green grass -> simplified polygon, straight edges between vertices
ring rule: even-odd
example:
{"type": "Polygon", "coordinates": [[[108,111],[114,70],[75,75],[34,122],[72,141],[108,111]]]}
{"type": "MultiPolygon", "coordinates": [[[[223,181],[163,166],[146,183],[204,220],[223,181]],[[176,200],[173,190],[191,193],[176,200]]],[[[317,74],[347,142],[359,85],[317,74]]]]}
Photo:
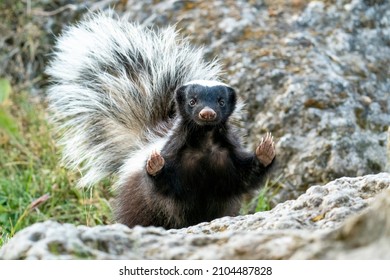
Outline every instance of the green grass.
{"type": "Polygon", "coordinates": [[[78,174],[65,169],[59,163],[60,156],[51,134],[51,129],[46,120],[46,112],[45,105],[40,100],[31,98],[29,94],[23,92],[13,93],[2,100],[1,96],[7,96],[0,86],[0,247],[18,231],[34,223],[52,219],[64,223],[82,224],[90,226],[111,223],[111,212],[109,201],[112,195],[108,186],[101,184],[89,190],[85,189],[79,189],[75,187],[78,178],[78,174]],[[36,200],[41,198],[42,202],[36,200]]]}
{"type": "Polygon", "coordinates": [[[271,201],[274,196],[278,193],[279,189],[282,185],[282,182],[280,181],[281,177],[279,177],[274,180],[267,179],[262,187],[255,196],[250,199],[250,200],[243,204],[239,214],[243,215],[270,210],[271,208],[271,201]]]}

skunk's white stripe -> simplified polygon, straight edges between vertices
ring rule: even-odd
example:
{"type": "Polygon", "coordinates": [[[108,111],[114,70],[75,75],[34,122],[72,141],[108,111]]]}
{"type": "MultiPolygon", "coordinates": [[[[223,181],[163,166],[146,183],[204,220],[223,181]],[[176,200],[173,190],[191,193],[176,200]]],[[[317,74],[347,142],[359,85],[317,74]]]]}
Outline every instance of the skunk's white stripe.
{"type": "Polygon", "coordinates": [[[210,80],[194,80],[189,82],[188,82],[184,84],[184,86],[191,85],[199,85],[207,87],[221,86],[230,87],[230,86],[224,83],[218,81],[210,80]]]}

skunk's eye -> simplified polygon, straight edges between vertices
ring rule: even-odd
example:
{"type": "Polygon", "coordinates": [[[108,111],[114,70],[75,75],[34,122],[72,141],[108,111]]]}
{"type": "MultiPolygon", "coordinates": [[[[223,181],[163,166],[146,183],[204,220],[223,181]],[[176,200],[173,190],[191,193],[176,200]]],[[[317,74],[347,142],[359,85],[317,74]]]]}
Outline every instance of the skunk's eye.
{"type": "Polygon", "coordinates": [[[218,102],[218,104],[221,106],[219,107],[224,107],[225,105],[225,101],[223,99],[219,99],[218,102]]]}
{"type": "Polygon", "coordinates": [[[189,101],[189,105],[192,107],[196,105],[196,100],[197,99],[193,98],[189,101]]]}

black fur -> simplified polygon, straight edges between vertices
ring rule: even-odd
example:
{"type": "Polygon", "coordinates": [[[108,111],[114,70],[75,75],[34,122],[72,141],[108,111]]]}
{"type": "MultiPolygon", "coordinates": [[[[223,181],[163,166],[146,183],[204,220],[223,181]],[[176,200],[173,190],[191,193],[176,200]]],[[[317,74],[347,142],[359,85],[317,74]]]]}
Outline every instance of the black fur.
{"type": "Polygon", "coordinates": [[[179,121],[162,151],[161,155],[165,161],[163,168],[154,176],[149,175],[146,170],[136,174],[130,179],[127,187],[122,188],[122,192],[118,195],[117,206],[117,220],[129,226],[140,224],[146,226],[151,225],[169,228],[178,228],[192,225],[227,215],[236,215],[239,209],[241,196],[258,187],[264,175],[271,165],[265,166],[259,161],[254,153],[249,153],[244,150],[234,132],[229,126],[228,119],[234,109],[236,102],[236,94],[232,88],[225,86],[219,86],[207,87],[195,84],[189,84],[178,89],[176,93],[176,102],[179,121]],[[200,112],[205,108],[214,112],[212,120],[201,119],[200,112]]]}

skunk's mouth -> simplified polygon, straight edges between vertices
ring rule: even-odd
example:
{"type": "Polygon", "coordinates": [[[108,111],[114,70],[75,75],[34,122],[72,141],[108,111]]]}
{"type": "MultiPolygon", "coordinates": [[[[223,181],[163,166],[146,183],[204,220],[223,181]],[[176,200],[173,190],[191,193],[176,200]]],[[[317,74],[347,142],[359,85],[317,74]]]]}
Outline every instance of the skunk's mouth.
{"type": "Polygon", "coordinates": [[[196,118],[194,119],[196,120],[194,120],[197,125],[202,126],[211,126],[220,124],[220,120],[218,118],[211,120],[207,120],[196,118]]]}

